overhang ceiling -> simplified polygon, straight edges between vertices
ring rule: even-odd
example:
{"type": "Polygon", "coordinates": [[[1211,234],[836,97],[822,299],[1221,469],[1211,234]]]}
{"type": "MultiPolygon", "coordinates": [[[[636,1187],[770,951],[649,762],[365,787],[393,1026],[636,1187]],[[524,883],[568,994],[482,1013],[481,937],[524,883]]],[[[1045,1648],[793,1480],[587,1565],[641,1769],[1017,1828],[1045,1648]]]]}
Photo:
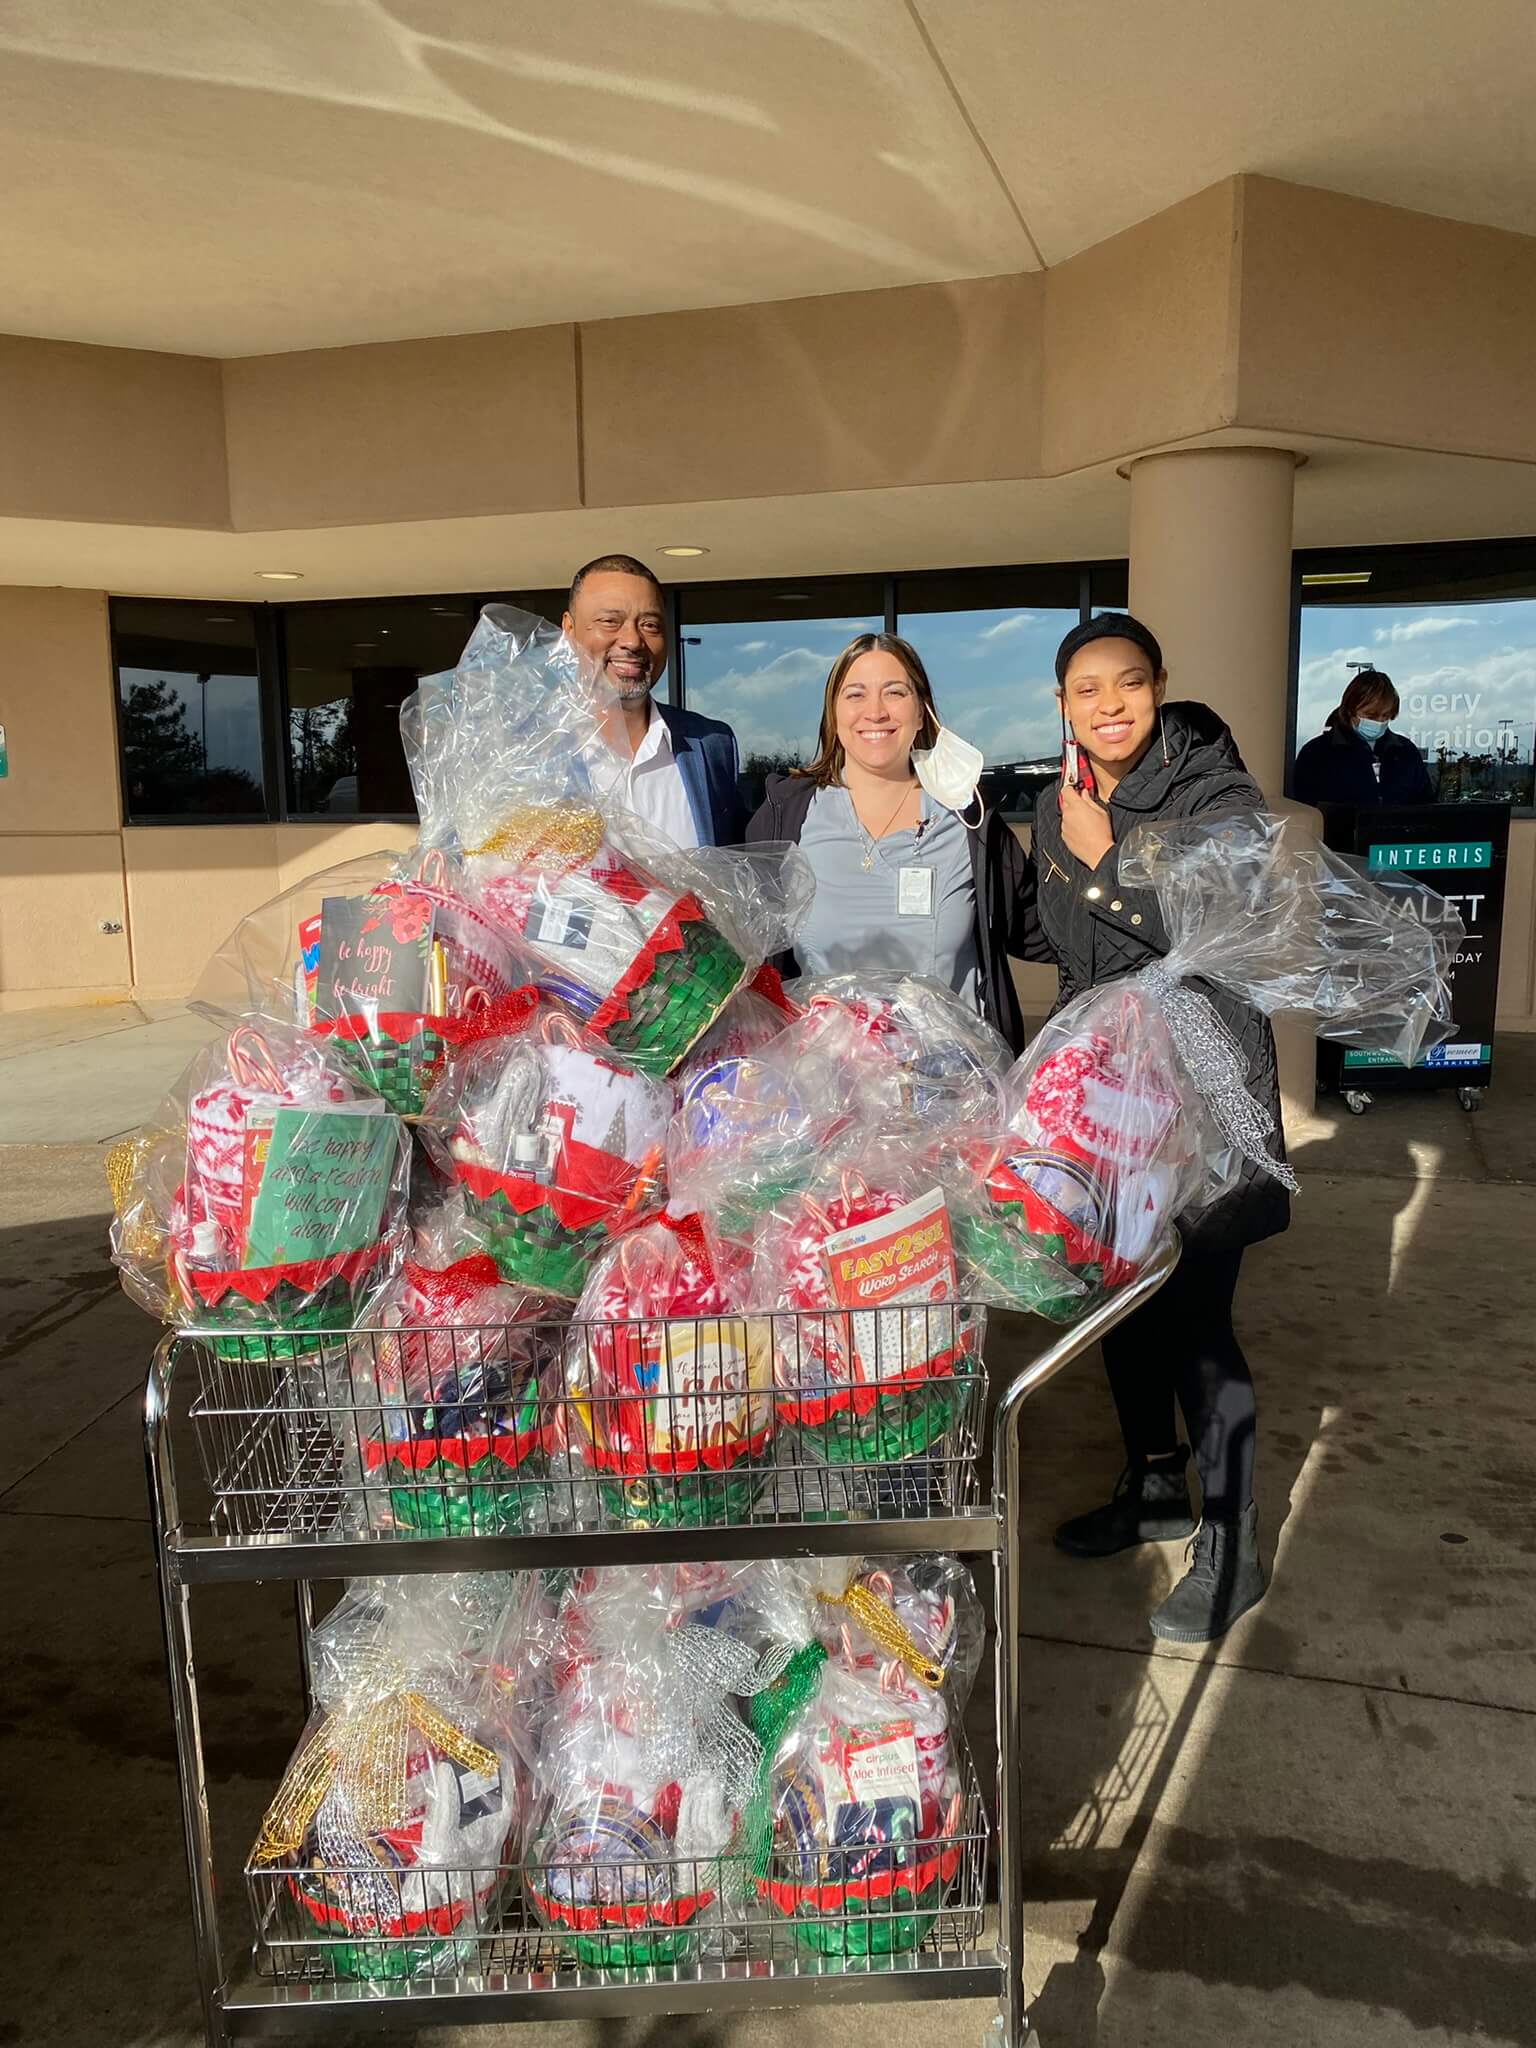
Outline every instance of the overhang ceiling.
{"type": "Polygon", "coordinates": [[[6,331],[215,357],[522,326],[1012,272],[1057,262],[1231,174],[1250,170],[1457,218],[1536,231],[1536,155],[1530,140],[1536,57],[1530,0],[1459,0],[1455,7],[1386,0],[1293,0],[1285,8],[1209,0],[1101,0],[1084,8],[983,0],[576,0],[539,8],[475,0],[10,0],[0,10],[0,273],[6,331]]]}
{"type": "MultiPolygon", "coordinates": [[[[252,534],[0,518],[0,561],[7,584],[79,586],[124,594],[259,601],[561,587],[577,563],[600,551],[635,551],[677,582],[1118,558],[1128,551],[1129,488],[1108,465],[1053,478],[413,522],[252,534]],[[706,546],[708,555],[689,561],[665,561],[658,550],[677,543],[706,546]],[[261,569],[300,571],[297,583],[261,581],[261,569]]],[[[1307,457],[1297,476],[1295,543],[1299,548],[1528,535],[1532,526],[1532,470],[1526,465],[1286,435],[1284,443],[1307,457]]],[[[1251,444],[1271,437],[1233,430],[1201,437],[1199,445],[1251,444]]]]}

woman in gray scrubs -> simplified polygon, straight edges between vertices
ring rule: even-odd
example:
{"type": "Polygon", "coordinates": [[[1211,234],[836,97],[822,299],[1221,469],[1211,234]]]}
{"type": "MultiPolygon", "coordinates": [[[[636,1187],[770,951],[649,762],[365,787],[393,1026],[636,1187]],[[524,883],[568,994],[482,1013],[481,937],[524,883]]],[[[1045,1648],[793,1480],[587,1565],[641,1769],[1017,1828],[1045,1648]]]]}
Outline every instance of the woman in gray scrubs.
{"type": "Polygon", "coordinates": [[[1050,959],[1036,918],[1033,864],[1012,831],[974,795],[957,810],[933,798],[917,778],[912,752],[933,749],[940,730],[931,687],[920,657],[906,640],[884,633],[860,635],[838,656],[827,681],[817,755],[805,768],[769,778],[764,803],[748,825],[748,841],[797,841],[816,875],[816,898],[797,942],[793,966],[812,974],[873,970],[914,972],[933,978],[972,1004],[1019,1050],[1024,1032],[1007,957],[1050,959]]]}

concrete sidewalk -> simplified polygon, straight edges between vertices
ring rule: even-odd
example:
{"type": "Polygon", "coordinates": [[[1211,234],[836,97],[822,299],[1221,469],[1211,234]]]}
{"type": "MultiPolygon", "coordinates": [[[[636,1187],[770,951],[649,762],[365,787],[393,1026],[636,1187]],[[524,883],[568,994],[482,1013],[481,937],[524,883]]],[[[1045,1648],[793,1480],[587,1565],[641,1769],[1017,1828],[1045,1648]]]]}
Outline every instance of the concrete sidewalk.
{"type": "MultiPolygon", "coordinates": [[[[1120,1463],[1108,1398],[1091,1361],[1044,1392],[1028,1416],[1026,1867],[1033,2011],[1044,2048],[1455,2047],[1536,2039],[1536,1039],[1503,1039],[1487,1108],[1469,1118],[1448,1097],[1385,1099],[1359,1121],[1325,1108],[1294,1153],[1304,1185],[1289,1235],[1251,1254],[1239,1308],[1261,1395],[1259,1495],[1275,1582],[1265,1602],[1211,1651],[1152,1644],[1144,1617],[1182,1566],[1176,1547],[1085,1566],[1050,1549],[1054,1520],[1102,1495],[1120,1463]]],[[[9,1870],[18,1881],[0,2041],[88,2048],[191,2048],[198,2039],[180,1829],[139,1450],[139,1388],[156,1329],[120,1295],[106,1260],[102,1141],[153,1105],[174,1047],[185,1058],[195,1025],[172,1015],[26,1046],[13,1018],[0,1021],[0,1096],[68,1143],[8,1143],[0,1153],[4,1432],[0,1440],[0,1542],[18,1648],[11,1663],[9,1870]]],[[[238,1865],[301,1727],[291,1603],[279,1586],[200,1594],[194,1612],[205,1691],[209,1789],[225,1858],[220,1902],[233,1954],[250,1941],[238,1865]]],[[[980,2008],[911,2006],[609,2030],[634,2048],[801,2042],[848,2048],[980,2041],[980,2008]]],[[[1001,1319],[989,1365],[1005,1375],[1029,1333],[1001,1319]]],[[[593,2028],[549,2028],[561,2048],[591,2048],[593,2028]]],[[[492,2038],[423,2031],[421,2043],[492,2038]]]]}

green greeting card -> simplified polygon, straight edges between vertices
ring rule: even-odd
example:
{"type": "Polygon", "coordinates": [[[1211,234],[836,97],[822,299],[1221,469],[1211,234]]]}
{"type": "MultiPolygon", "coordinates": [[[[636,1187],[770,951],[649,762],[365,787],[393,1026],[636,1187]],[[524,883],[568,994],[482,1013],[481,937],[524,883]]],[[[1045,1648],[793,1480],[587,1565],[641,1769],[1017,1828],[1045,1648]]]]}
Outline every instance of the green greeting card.
{"type": "Polygon", "coordinates": [[[378,1240],[384,1207],[398,1155],[400,1128],[397,1118],[388,1114],[277,1108],[269,1130],[247,1131],[247,1186],[252,1189],[242,1265],[247,1269],[295,1264],[367,1248],[378,1240]]]}

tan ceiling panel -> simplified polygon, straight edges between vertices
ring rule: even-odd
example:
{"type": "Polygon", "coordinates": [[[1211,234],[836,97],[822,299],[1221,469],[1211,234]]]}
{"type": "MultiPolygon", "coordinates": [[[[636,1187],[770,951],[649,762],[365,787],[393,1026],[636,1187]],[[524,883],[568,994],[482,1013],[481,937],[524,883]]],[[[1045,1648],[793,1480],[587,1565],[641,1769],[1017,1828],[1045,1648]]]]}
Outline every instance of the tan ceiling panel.
{"type": "Polygon", "coordinates": [[[1530,114],[1536,91],[1536,22],[1530,0],[1292,0],[1282,7],[1245,0],[1100,0],[1078,7],[1017,0],[917,0],[931,37],[1049,265],[1234,173],[1252,171],[1484,224],[1536,232],[1536,162],[1530,114]]]}
{"type": "Polygon", "coordinates": [[[568,326],[258,357],[223,364],[233,524],[246,530],[463,516],[575,505],[579,492],[575,334],[568,326]]]}
{"type": "Polygon", "coordinates": [[[1026,275],[592,325],[582,329],[584,439],[588,504],[744,496],[1029,475],[1038,467],[1039,367],[1042,280],[1026,275]]]}
{"type": "Polygon", "coordinates": [[[0,12],[0,181],[8,197],[0,230],[7,327],[24,332],[221,356],[552,323],[1014,271],[1033,261],[1012,207],[902,0],[649,0],[641,10],[582,0],[537,9],[491,0],[148,0],[15,0],[0,12]]]}

